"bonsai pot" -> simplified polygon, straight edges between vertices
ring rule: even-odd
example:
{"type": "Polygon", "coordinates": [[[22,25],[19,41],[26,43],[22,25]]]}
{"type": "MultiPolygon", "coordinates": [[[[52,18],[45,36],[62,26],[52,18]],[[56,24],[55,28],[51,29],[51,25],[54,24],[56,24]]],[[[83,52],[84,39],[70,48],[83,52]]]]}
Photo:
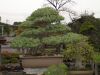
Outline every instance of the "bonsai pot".
{"type": "Polygon", "coordinates": [[[69,70],[68,75],[93,75],[93,71],[91,70],[86,71],[82,71],[78,70],[80,71],[70,71],[69,70]]]}
{"type": "Polygon", "coordinates": [[[62,64],[63,62],[63,57],[61,56],[26,56],[28,57],[23,57],[21,58],[22,62],[23,69],[24,68],[35,68],[40,67],[38,68],[43,67],[48,67],[55,64],[62,64]]]}

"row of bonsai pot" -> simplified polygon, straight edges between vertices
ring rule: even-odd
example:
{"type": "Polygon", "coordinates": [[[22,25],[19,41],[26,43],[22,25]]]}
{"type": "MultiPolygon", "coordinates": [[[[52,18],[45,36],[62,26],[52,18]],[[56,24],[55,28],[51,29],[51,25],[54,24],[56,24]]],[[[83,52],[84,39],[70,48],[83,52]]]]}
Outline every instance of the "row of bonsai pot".
{"type": "MultiPolygon", "coordinates": [[[[75,63],[71,62],[65,61],[62,60],[62,57],[56,57],[58,56],[54,57],[49,57],[45,56],[47,57],[26,57],[20,58],[23,60],[21,61],[22,63],[23,64],[17,63],[16,67],[14,64],[14,66],[10,65],[12,64],[4,65],[1,67],[1,71],[14,72],[22,72],[24,70],[25,66],[29,65],[27,66],[31,65],[30,66],[34,65],[33,66],[38,64],[41,65],[38,63],[42,63],[40,64],[45,65],[48,67],[50,65],[54,64],[58,64],[65,63],[68,67],[70,69],[68,69],[70,73],[69,75],[75,75],[72,73],[76,73],[77,72],[76,71],[80,73],[81,73],[81,75],[85,74],[86,73],[88,75],[93,75],[93,71],[90,64],[85,65],[90,68],[86,70],[87,69],[76,70],[74,69],[75,63]],[[29,62],[30,62],[30,64],[26,63],[29,62]],[[50,62],[49,63],[49,64],[46,63],[50,62]],[[39,62],[39,61],[40,61],[41,62],[39,62]],[[31,64],[31,62],[32,62],[32,63],[31,64]],[[52,62],[52,63],[51,64],[51,62],[52,62]]],[[[38,67],[39,67],[39,66],[38,65],[38,67]]],[[[76,74],[76,75],[77,75],[78,74],[76,74]]]]}

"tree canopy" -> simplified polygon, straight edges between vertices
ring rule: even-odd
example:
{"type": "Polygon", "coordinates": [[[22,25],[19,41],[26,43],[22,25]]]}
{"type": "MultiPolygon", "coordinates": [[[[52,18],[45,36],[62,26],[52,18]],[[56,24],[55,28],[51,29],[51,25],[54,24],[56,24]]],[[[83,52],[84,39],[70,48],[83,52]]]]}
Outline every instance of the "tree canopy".
{"type": "Polygon", "coordinates": [[[63,18],[65,17],[60,16],[58,12],[54,9],[49,7],[45,7],[47,8],[41,8],[35,11],[31,14],[32,15],[28,17],[27,20],[29,21],[33,21],[34,23],[35,24],[40,22],[41,23],[45,22],[43,23],[49,23],[58,22],[65,19],[63,18]]]}
{"type": "Polygon", "coordinates": [[[77,34],[73,33],[75,34],[71,33],[72,34],[68,33],[66,37],[65,42],[67,42],[66,48],[63,53],[65,60],[75,60],[75,66],[77,69],[81,69],[83,65],[81,64],[84,62],[90,62],[88,61],[93,60],[94,50],[94,49],[88,42],[88,38],[87,37],[80,34],[77,34]]]}
{"type": "MultiPolygon", "coordinates": [[[[41,49],[42,49],[46,50],[45,49],[44,45],[58,45],[62,43],[63,43],[62,36],[67,34],[71,30],[70,27],[67,26],[61,23],[60,21],[64,20],[64,18],[58,14],[60,13],[54,9],[49,7],[44,7],[46,8],[41,8],[34,11],[26,20],[27,21],[25,21],[19,25],[19,28],[23,29],[22,30],[22,31],[13,41],[12,39],[12,44],[11,42],[12,47],[25,48],[31,49],[32,51],[32,49],[42,47],[41,49]]],[[[43,53],[43,50],[42,51],[43,53]]]]}
{"type": "Polygon", "coordinates": [[[69,25],[71,28],[73,32],[85,35],[89,37],[89,40],[92,45],[93,43],[94,48],[95,46],[96,51],[100,51],[100,45],[99,47],[100,42],[100,38],[99,40],[100,36],[100,19],[94,17],[94,15],[90,15],[86,14],[85,15],[81,15],[81,17],[77,19],[74,19],[73,22],[69,23],[69,25]]]}

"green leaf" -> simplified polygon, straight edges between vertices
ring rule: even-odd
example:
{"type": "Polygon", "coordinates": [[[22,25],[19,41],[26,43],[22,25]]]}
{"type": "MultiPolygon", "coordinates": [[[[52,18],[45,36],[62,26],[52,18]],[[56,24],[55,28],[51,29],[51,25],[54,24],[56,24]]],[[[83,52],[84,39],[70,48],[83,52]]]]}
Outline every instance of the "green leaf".
{"type": "Polygon", "coordinates": [[[49,37],[43,38],[43,43],[49,45],[56,45],[62,43],[62,37],[60,36],[53,36],[49,37]]]}
{"type": "Polygon", "coordinates": [[[41,34],[45,32],[45,29],[43,28],[33,29],[35,28],[29,28],[31,29],[27,29],[20,34],[20,36],[29,37],[34,37],[41,34]]]}
{"type": "Polygon", "coordinates": [[[44,72],[44,75],[67,75],[67,70],[68,70],[66,65],[64,64],[57,64],[59,65],[54,65],[50,66],[46,72],[44,72]]]}
{"type": "Polygon", "coordinates": [[[68,26],[60,24],[56,24],[58,25],[51,25],[46,28],[46,31],[49,32],[57,32],[60,33],[58,32],[66,33],[70,31],[72,30],[68,27],[68,26]]]}
{"type": "Polygon", "coordinates": [[[38,39],[29,38],[23,37],[16,37],[16,38],[12,40],[11,45],[12,47],[17,48],[33,48],[38,46],[41,45],[40,40],[38,39]]]}
{"type": "Polygon", "coordinates": [[[44,7],[46,8],[41,8],[33,12],[30,17],[29,16],[27,20],[30,21],[34,21],[34,23],[41,22],[51,23],[54,22],[58,22],[64,19],[62,16],[60,16],[58,12],[54,9],[50,7],[44,7]]]}
{"type": "Polygon", "coordinates": [[[63,42],[66,43],[76,43],[82,41],[87,41],[88,39],[88,37],[84,36],[83,35],[70,32],[70,33],[67,34],[63,36],[63,42]]]}

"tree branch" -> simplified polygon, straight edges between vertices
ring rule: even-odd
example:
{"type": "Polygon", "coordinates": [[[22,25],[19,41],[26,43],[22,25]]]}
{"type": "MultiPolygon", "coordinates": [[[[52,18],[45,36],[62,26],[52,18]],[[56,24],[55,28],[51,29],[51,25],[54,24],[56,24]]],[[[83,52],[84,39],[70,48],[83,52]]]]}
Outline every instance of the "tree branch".
{"type": "Polygon", "coordinates": [[[46,0],[56,8],[54,9],[57,9],[56,5],[51,1],[50,0],[46,0]]]}
{"type": "Polygon", "coordinates": [[[64,7],[66,8],[62,8],[62,9],[58,11],[65,11],[71,14],[76,15],[78,14],[76,12],[71,10],[71,9],[64,7]]]}
{"type": "Polygon", "coordinates": [[[71,0],[69,0],[65,1],[65,2],[60,4],[58,8],[59,9],[67,3],[71,2],[71,0]]]}

